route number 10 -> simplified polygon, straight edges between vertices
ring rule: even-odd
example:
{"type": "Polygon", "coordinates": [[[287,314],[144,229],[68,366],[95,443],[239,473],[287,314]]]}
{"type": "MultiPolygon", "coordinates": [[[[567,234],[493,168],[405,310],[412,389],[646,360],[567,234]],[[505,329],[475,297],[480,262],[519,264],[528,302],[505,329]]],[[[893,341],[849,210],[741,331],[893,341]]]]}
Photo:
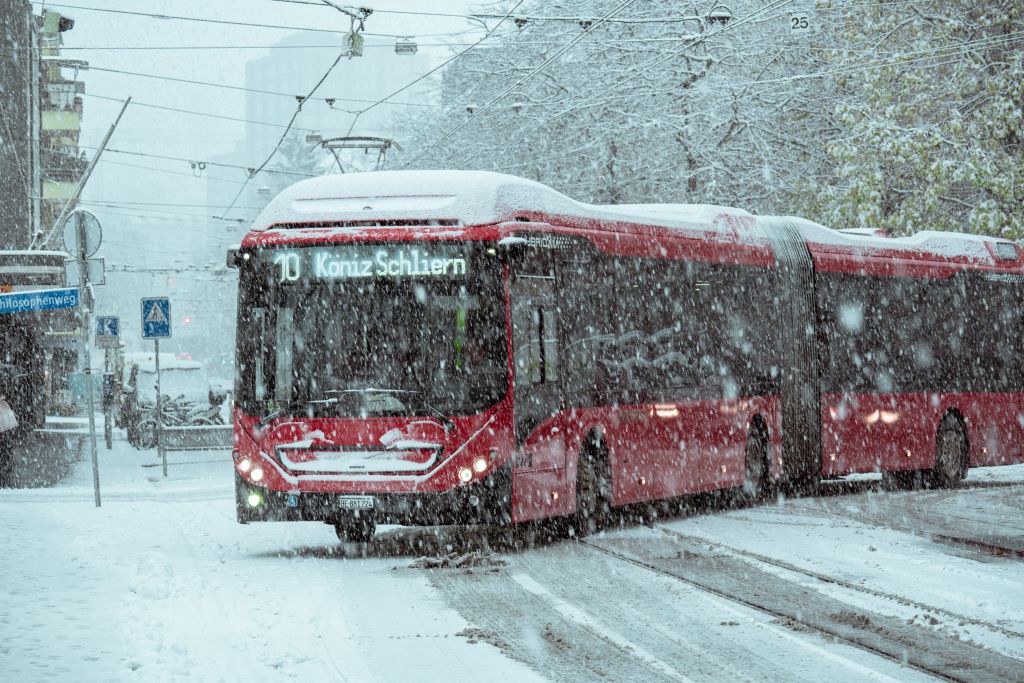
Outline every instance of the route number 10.
{"type": "Polygon", "coordinates": [[[298,280],[301,273],[300,262],[297,254],[289,253],[283,253],[277,255],[274,259],[274,264],[279,267],[279,282],[288,282],[298,280]]]}
{"type": "Polygon", "coordinates": [[[802,34],[811,32],[811,20],[810,13],[806,12],[800,12],[790,14],[790,30],[791,34],[802,34]]]}

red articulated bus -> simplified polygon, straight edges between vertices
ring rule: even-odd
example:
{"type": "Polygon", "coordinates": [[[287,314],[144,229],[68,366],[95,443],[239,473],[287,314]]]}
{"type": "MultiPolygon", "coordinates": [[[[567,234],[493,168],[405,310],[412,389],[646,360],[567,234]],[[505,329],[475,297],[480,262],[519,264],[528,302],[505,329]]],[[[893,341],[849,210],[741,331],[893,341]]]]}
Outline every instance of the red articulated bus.
{"type": "Polygon", "coordinates": [[[343,540],[368,540],[377,522],[407,524],[504,523],[574,515],[581,533],[612,507],[712,490],[741,488],[754,498],[772,486],[811,487],[823,477],[881,471],[896,484],[953,485],[970,466],[1021,461],[1024,438],[1024,252],[1009,240],[931,231],[900,239],[837,231],[797,218],[755,217],[742,210],[702,205],[582,205],[536,182],[488,172],[410,171],[330,176],[299,182],[272,201],[228,261],[240,269],[234,459],[239,521],[314,520],[334,525],[343,540]]]}

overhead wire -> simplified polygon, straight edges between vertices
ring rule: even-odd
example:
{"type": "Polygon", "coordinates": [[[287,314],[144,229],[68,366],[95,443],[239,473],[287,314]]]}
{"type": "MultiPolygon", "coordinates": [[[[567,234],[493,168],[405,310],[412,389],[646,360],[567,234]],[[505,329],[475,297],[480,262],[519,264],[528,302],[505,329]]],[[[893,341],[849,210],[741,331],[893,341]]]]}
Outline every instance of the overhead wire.
{"type": "MultiPolygon", "coordinates": [[[[350,32],[343,29],[328,29],[316,27],[270,24],[262,23],[188,16],[163,14],[111,8],[92,7],[62,3],[44,2],[40,0],[33,0],[34,4],[38,4],[47,7],[53,7],[143,17],[164,20],[171,20],[255,28],[313,32],[337,34],[346,34],[350,32]]],[[[397,38],[406,36],[407,34],[373,33],[363,33],[367,36],[397,38]]],[[[425,37],[452,35],[451,32],[432,34],[421,34],[425,37]]]]}
{"type": "Polygon", "coordinates": [[[594,30],[608,19],[634,4],[638,0],[625,0],[599,20],[586,27],[582,33],[557,50],[540,65],[515,84],[488,102],[470,117],[448,131],[403,165],[403,167],[407,167],[416,161],[432,149],[450,138],[457,132],[469,124],[478,113],[482,114],[498,101],[506,96],[543,70],[560,56],[580,42],[591,35],[594,30]]]}
{"type": "MultiPolygon", "coordinates": [[[[152,45],[148,46],[126,45],[97,45],[75,46],[61,46],[61,51],[79,51],[84,50],[107,51],[172,51],[233,50],[266,50],[289,49],[337,49],[339,45],[232,45],[223,44],[219,45],[152,45]]],[[[387,48],[392,50],[395,46],[395,42],[389,43],[364,43],[363,48],[387,48]]],[[[417,42],[417,47],[442,47],[454,45],[448,42],[428,43],[417,42]]],[[[37,51],[49,48],[27,46],[13,46],[13,50],[27,51],[33,49],[37,51]]]]}
{"type": "MultiPolygon", "coordinates": [[[[459,18],[474,20],[489,19],[495,19],[504,16],[499,13],[473,12],[460,14],[456,13],[430,12],[407,10],[389,10],[373,9],[374,13],[459,18]]],[[[603,23],[632,24],[662,24],[695,21],[699,21],[701,17],[694,15],[671,15],[667,16],[628,18],[609,18],[603,23]]],[[[528,23],[537,22],[573,23],[577,24],[598,21],[600,17],[588,15],[564,15],[560,16],[525,14],[515,16],[516,21],[528,23]]],[[[319,7],[325,6],[320,2],[309,0],[270,0],[274,2],[319,7]]],[[[898,0],[890,4],[912,4],[922,2],[922,0],[898,0]]]]}
{"type": "MultiPolygon", "coordinates": [[[[629,69],[626,75],[603,90],[554,114],[547,114],[544,121],[524,133],[528,135],[553,120],[590,103],[629,82],[635,77],[669,60],[677,57],[696,44],[753,21],[792,3],[794,0],[774,0],[774,2],[755,10],[741,18],[730,22],[717,30],[708,32],[689,41],[681,47],[646,63],[629,69]]],[[[474,119],[475,115],[464,121],[447,134],[445,139],[474,119]]],[[[435,145],[433,145],[415,158],[407,162],[406,166],[414,162],[435,145]]],[[[523,137],[523,131],[517,131],[515,137],[523,137]]]]}
{"type": "MultiPolygon", "coordinates": [[[[197,204],[177,202],[160,202],[138,201],[100,199],[90,199],[85,201],[100,204],[107,204],[127,206],[146,206],[169,207],[192,208],[210,208],[217,209],[223,207],[211,207],[207,204],[197,204]]],[[[262,207],[238,206],[239,209],[261,210],[262,207]]]]}
{"type": "MultiPolygon", "coordinates": [[[[292,121],[287,125],[275,124],[266,122],[250,121],[250,120],[233,117],[224,116],[202,112],[198,112],[190,110],[179,109],[160,105],[150,105],[142,103],[138,103],[142,106],[148,106],[153,108],[162,109],[201,116],[208,116],[214,118],[221,118],[227,120],[231,120],[259,125],[271,126],[286,129],[286,135],[288,130],[311,130],[309,129],[303,129],[292,125],[294,122],[295,117],[294,115],[292,121]]],[[[131,72],[127,72],[111,69],[107,69],[96,67],[96,71],[111,71],[117,73],[124,73],[132,75],[155,78],[160,78],[166,80],[178,80],[184,82],[188,82],[216,87],[222,87],[232,89],[243,89],[236,86],[230,86],[226,85],[196,81],[189,81],[185,79],[177,79],[173,77],[165,77],[148,74],[142,74],[131,72]]],[[[368,111],[375,107],[385,103],[390,104],[407,104],[405,103],[398,103],[386,102],[389,98],[407,89],[436,71],[451,61],[450,59],[448,62],[419,78],[388,96],[379,100],[373,101],[370,106],[366,108],[363,112],[368,111]]],[[[818,77],[820,74],[806,74],[804,75],[796,75],[792,77],[786,77],[778,79],[774,79],[774,81],[779,82],[801,78],[801,77],[806,78],[818,77]]],[[[229,166],[245,170],[252,175],[254,169],[246,167],[235,165],[217,164],[223,166],[229,166]]],[[[285,93],[277,93],[269,91],[263,91],[269,94],[292,97],[295,96],[285,93]]],[[[763,81],[753,81],[743,85],[748,85],[760,83],[768,83],[772,81],[765,80],[763,81]]],[[[255,172],[259,172],[265,170],[264,167],[269,159],[259,166],[255,172]]],[[[149,16],[159,16],[165,18],[172,18],[191,19],[193,18],[181,17],[163,17],[163,15],[146,15],[149,16]]],[[[509,13],[503,16],[502,21],[510,16],[515,11],[515,7],[509,13]]],[[[418,103],[407,103],[420,106],[444,106],[442,105],[429,105],[418,103]]],[[[279,141],[278,145],[269,157],[272,158],[274,154],[280,146],[281,141],[279,141]]],[[[105,97],[100,95],[92,95],[102,99],[115,99],[113,98],[105,97]]],[[[115,150],[108,150],[117,153],[124,153],[126,154],[130,152],[115,150]]],[[[483,41],[478,41],[470,46],[471,49],[483,41]]],[[[511,91],[507,91],[503,95],[499,95],[498,99],[499,99],[511,91]]],[[[308,176],[313,174],[301,174],[293,173],[293,175],[304,175],[308,176]]],[[[534,17],[534,19],[541,20],[546,18],[540,17],[534,17]]],[[[549,17],[545,19],[554,20],[558,18],[549,17]]],[[[301,105],[297,110],[295,116],[297,116],[299,110],[301,110],[301,105]]],[[[521,82],[511,89],[514,89],[523,83],[521,82]]],[[[312,98],[315,99],[325,100],[329,98],[312,98]]],[[[274,171],[281,173],[289,173],[286,171],[274,171]]],[[[584,101],[581,105],[586,105],[588,101],[584,101]]],[[[342,33],[345,31],[332,31],[338,33],[342,33]]],[[[97,8],[80,8],[83,9],[99,9],[97,8]]],[[[267,27],[274,28],[278,28],[273,26],[267,25],[267,27]]],[[[157,155],[149,155],[158,158],[161,158],[157,155]]],[[[491,33],[498,28],[496,25],[491,33]]],[[[76,7],[69,5],[63,5],[67,7],[76,7]]],[[[214,22],[217,23],[231,23],[229,22],[214,22]]],[[[496,18],[501,15],[492,15],[496,18]]],[[[411,14],[417,14],[419,13],[408,12],[411,14]]],[[[461,52],[460,55],[456,55],[453,59],[461,55],[461,52]]],[[[355,124],[355,121],[353,121],[353,128],[355,124]]],[[[344,99],[342,98],[332,98],[335,99],[344,99]]],[[[62,5],[53,5],[57,7],[62,5]]],[[[123,12],[126,13],[133,14],[130,12],[123,12]]],[[[369,36],[374,34],[365,34],[369,36]]],[[[357,100],[348,100],[352,102],[357,100]]],[[[231,182],[239,182],[237,181],[228,181],[231,182]]],[[[141,13],[133,13],[137,15],[141,13]]],[[[370,100],[362,100],[366,102],[370,100]]],[[[382,14],[385,11],[381,10],[382,14]]],[[[353,129],[350,126],[350,131],[353,129]]],[[[117,10],[111,10],[116,12],[117,10]]]]}
{"type": "MultiPolygon", "coordinates": [[[[284,128],[283,124],[274,123],[224,115],[181,108],[138,101],[133,99],[132,104],[134,106],[167,111],[236,122],[269,127],[284,128]]],[[[123,98],[107,96],[91,92],[83,93],[85,97],[93,98],[101,100],[123,102],[123,98]]],[[[308,131],[311,129],[297,129],[300,130],[308,131]]]]}
{"type": "Polygon", "coordinates": [[[98,163],[108,166],[114,166],[125,167],[142,170],[192,178],[197,180],[212,181],[234,184],[242,184],[244,181],[214,176],[209,176],[204,174],[200,175],[149,166],[116,161],[108,159],[100,158],[98,163]]]}
{"type": "MultiPolygon", "coordinates": [[[[1009,33],[938,47],[931,47],[909,52],[905,51],[893,52],[893,57],[848,65],[843,67],[768,79],[759,79],[737,84],[735,87],[744,88],[755,85],[778,84],[852,72],[857,72],[876,67],[897,66],[908,68],[934,68],[956,62],[957,58],[936,63],[914,64],[919,61],[966,54],[980,48],[1005,45],[1024,38],[1024,32],[1009,33]]],[[[597,96],[592,96],[583,101],[574,104],[568,109],[546,117],[544,121],[524,132],[517,131],[517,136],[527,136],[568,111],[577,109],[595,100],[597,96]]],[[[502,167],[502,171],[529,166],[529,161],[512,166],[502,167]]],[[[657,64],[643,65],[640,73],[644,73],[657,64]]],[[[487,152],[482,150],[468,160],[471,162],[487,152]]],[[[608,99],[603,99],[601,103],[607,103],[608,99]]],[[[601,93],[606,94],[611,88],[601,93]]],[[[555,157],[548,157],[542,161],[555,157]]]]}
{"type": "Polygon", "coordinates": [[[457,53],[434,68],[362,110],[358,112],[349,127],[346,137],[351,134],[360,116],[385,103],[393,97],[421,82],[463,56],[491,37],[500,27],[526,0],[519,0],[492,28],[485,32],[485,35],[464,50],[457,53]]]}
{"type": "MultiPolygon", "coordinates": [[[[202,116],[213,117],[285,128],[285,130],[277,144],[268,157],[261,165],[255,168],[237,167],[246,170],[248,174],[232,201],[222,214],[223,219],[230,212],[252,178],[259,173],[264,171],[265,167],[277,152],[290,130],[310,130],[294,127],[294,123],[306,100],[313,99],[313,95],[326,79],[345,53],[341,53],[317,84],[310,91],[308,95],[300,100],[295,112],[287,125],[271,124],[264,122],[257,122],[229,117],[157,105],[140,104],[146,106],[202,116]]],[[[370,106],[358,112],[349,128],[347,135],[351,134],[359,115],[385,103],[396,104],[402,103],[389,103],[388,100],[415,85],[477,46],[492,35],[501,25],[525,0],[520,0],[496,25],[486,32],[482,38],[433,69],[383,98],[371,102],[370,106]]],[[[229,86],[213,83],[168,77],[97,67],[92,67],[98,71],[110,71],[110,72],[218,87],[224,87],[235,90],[242,89],[237,86],[229,86]]],[[[289,96],[294,95],[244,88],[247,91],[289,96]]],[[[142,153],[135,153],[141,156],[151,156],[155,158],[171,158],[160,155],[146,155],[142,153]]],[[[115,153],[131,154],[130,152],[119,150],[109,150],[115,153]]],[[[326,101],[329,98],[314,98],[326,101]]],[[[226,164],[216,164],[223,166],[235,166],[226,164]]],[[[192,159],[188,163],[194,163],[192,159]]]]}
{"type": "Polygon", "coordinates": [[[202,219],[204,223],[213,220],[225,221],[232,223],[239,222],[243,222],[248,219],[224,219],[214,215],[171,211],[163,209],[153,209],[137,206],[126,206],[116,202],[97,201],[88,199],[81,199],[78,203],[88,206],[94,206],[103,207],[110,210],[130,211],[132,215],[138,215],[139,212],[159,214],[162,216],[170,216],[185,217],[195,219],[202,219]]]}
{"type": "Polygon", "coordinates": [[[243,184],[221,216],[225,217],[230,212],[246,188],[251,179],[264,170],[276,154],[287,137],[294,123],[301,112],[305,102],[314,95],[344,56],[353,57],[350,49],[341,52],[311,89],[306,96],[298,100],[297,106],[277,143],[263,162],[254,169],[250,170],[243,184]]]}
{"type": "MultiPolygon", "coordinates": [[[[262,171],[281,147],[296,119],[302,111],[302,106],[308,98],[325,82],[346,52],[342,52],[323,76],[312,88],[307,96],[299,100],[298,105],[285,131],[264,162],[250,172],[238,193],[220,216],[226,217],[244,192],[250,180],[262,171]]],[[[416,84],[450,63],[478,45],[492,35],[502,25],[503,19],[493,29],[485,33],[483,37],[473,45],[445,61],[439,66],[382,98],[356,114],[345,136],[350,135],[360,115],[372,110],[392,97],[416,84]]],[[[526,0],[519,0],[513,8],[506,15],[506,19],[510,14],[526,0]]]]}
{"type": "MultiPolygon", "coordinates": [[[[187,163],[197,163],[197,159],[193,159],[150,153],[117,149],[109,147],[105,149],[105,153],[110,153],[151,158],[175,161],[179,161],[187,163]]],[[[207,166],[239,169],[248,173],[254,168],[236,164],[223,162],[203,161],[201,162],[207,166]]],[[[315,177],[315,174],[275,169],[267,169],[263,172],[302,177],[315,177]]],[[[82,149],[96,150],[99,148],[83,145],[77,145],[82,149]]]]}
{"type": "Polygon", "coordinates": [[[283,97],[295,99],[296,94],[292,93],[240,86],[165,75],[153,74],[90,65],[89,70],[94,71],[118,74],[194,85],[198,85],[248,93],[283,97]]]}

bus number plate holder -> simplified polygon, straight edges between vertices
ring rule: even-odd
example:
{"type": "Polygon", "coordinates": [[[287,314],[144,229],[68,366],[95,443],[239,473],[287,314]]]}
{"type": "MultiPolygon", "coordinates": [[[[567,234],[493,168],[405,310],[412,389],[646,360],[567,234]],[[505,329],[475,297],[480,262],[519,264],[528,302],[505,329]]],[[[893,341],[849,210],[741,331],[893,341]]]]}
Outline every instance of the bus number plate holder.
{"type": "Polygon", "coordinates": [[[374,498],[371,496],[339,496],[339,505],[342,509],[351,510],[368,510],[374,508],[374,498]]]}

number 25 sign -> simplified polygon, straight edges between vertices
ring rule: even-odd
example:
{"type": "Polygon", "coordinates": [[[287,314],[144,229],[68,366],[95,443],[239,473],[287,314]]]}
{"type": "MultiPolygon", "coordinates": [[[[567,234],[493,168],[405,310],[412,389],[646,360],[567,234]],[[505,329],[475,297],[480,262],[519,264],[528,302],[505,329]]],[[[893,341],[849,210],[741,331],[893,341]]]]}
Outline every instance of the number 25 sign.
{"type": "Polygon", "coordinates": [[[789,22],[791,34],[803,34],[812,32],[812,18],[810,12],[801,12],[791,13],[789,22]]]}

